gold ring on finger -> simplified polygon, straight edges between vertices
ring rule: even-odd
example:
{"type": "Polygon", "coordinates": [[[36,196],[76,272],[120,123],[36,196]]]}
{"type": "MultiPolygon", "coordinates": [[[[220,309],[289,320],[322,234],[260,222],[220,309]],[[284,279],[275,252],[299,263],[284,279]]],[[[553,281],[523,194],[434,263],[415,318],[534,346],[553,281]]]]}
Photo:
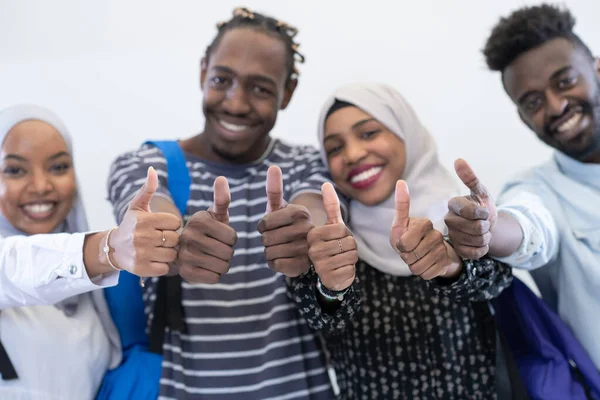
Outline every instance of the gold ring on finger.
{"type": "Polygon", "coordinates": [[[343,253],[344,251],[343,245],[340,239],[337,240],[339,249],[339,254],[343,253]]]}

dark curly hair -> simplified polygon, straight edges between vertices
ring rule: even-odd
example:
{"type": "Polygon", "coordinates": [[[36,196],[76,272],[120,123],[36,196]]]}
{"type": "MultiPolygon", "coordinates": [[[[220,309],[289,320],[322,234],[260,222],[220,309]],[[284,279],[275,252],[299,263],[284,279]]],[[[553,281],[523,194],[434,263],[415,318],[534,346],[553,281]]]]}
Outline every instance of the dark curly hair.
{"type": "Polygon", "coordinates": [[[565,38],[581,48],[593,59],[593,55],[590,50],[573,31],[576,21],[574,17],[568,9],[553,5],[543,4],[541,5],[521,8],[515,11],[507,17],[503,17],[493,29],[483,51],[488,67],[492,70],[501,72],[521,54],[537,47],[555,38],[565,38]]]}
{"type": "Polygon", "coordinates": [[[218,45],[220,41],[226,32],[239,28],[248,28],[258,30],[275,37],[282,41],[285,45],[287,53],[286,65],[288,69],[288,80],[297,79],[299,73],[296,64],[305,62],[305,57],[298,51],[299,45],[294,39],[298,32],[296,28],[284,22],[248,9],[248,8],[239,7],[233,10],[233,15],[231,19],[217,24],[218,33],[206,50],[205,55],[205,59],[208,64],[211,54],[218,45]]]}

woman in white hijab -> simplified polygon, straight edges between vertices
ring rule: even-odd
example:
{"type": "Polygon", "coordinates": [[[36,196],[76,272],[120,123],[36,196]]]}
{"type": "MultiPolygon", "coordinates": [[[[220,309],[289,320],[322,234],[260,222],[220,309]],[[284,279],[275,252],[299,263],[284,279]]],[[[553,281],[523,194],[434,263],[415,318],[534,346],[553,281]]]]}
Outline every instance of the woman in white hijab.
{"type": "Polygon", "coordinates": [[[333,239],[334,224],[314,228],[309,236],[310,254],[315,268],[301,278],[292,280],[294,296],[301,312],[312,327],[324,334],[342,396],[349,399],[394,399],[398,398],[491,399],[496,398],[494,336],[486,334],[485,305],[478,312],[474,301],[491,299],[511,282],[510,268],[490,260],[461,261],[452,248],[443,238],[447,201],[459,191],[452,177],[439,163],[435,143],[410,106],[397,91],[383,84],[352,84],[339,88],[324,104],[319,122],[319,139],[324,163],[328,166],[337,190],[349,200],[349,236],[333,239]],[[354,282],[342,281],[343,253],[353,250],[355,242],[358,253],[354,282]],[[410,190],[410,213],[408,206],[407,185],[410,190]]]}
{"type": "Polygon", "coordinates": [[[126,225],[106,232],[89,233],[85,212],[78,190],[73,163],[73,155],[69,133],[60,119],[47,109],[29,105],[19,105],[0,111],[0,240],[7,241],[30,235],[36,244],[17,247],[1,262],[0,277],[2,290],[11,293],[0,297],[0,399],[90,399],[95,396],[106,369],[115,368],[121,361],[120,340],[109,314],[102,290],[88,291],[116,284],[120,268],[144,276],[162,275],[168,271],[168,262],[174,260],[177,251],[166,248],[177,246],[179,221],[165,216],[160,220],[164,231],[158,231],[148,220],[161,219],[157,214],[144,218],[143,204],[152,191],[144,189],[134,200],[128,212],[132,214],[126,225]],[[155,237],[154,243],[132,244],[129,237],[155,237]],[[52,265],[32,265],[41,259],[52,265]],[[53,305],[40,305],[53,303],[52,299],[65,299],[53,305]],[[145,252],[151,260],[139,257],[145,252]],[[76,296],[67,298],[63,293],[71,293],[76,296]],[[45,256],[39,256],[33,252],[41,252],[45,256]],[[65,263],[67,271],[60,271],[65,263]]]}
{"type": "MultiPolygon", "coordinates": [[[[43,398],[88,399],[93,397],[106,370],[120,363],[120,346],[117,332],[108,315],[102,292],[96,291],[70,298],[51,306],[38,306],[7,308],[0,310],[0,339],[18,375],[16,379],[0,380],[0,398],[43,398]]],[[[88,231],[86,216],[77,188],[73,166],[71,142],[68,132],[60,120],[48,110],[33,106],[18,106],[2,111],[0,121],[5,122],[1,128],[2,159],[0,234],[4,237],[41,233],[64,232],[72,233],[88,231]]]]}

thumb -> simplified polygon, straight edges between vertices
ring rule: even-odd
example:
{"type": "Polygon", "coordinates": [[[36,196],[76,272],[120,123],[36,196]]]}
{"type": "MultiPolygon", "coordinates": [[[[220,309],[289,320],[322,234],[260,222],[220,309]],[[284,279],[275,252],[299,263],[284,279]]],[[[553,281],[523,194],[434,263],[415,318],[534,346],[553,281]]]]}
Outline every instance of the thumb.
{"type": "Polygon", "coordinates": [[[410,198],[408,187],[405,181],[401,180],[396,182],[395,199],[395,216],[391,227],[400,238],[408,229],[409,224],[410,198]]]}
{"type": "Polygon", "coordinates": [[[213,190],[214,194],[213,193],[214,198],[213,203],[208,211],[212,213],[213,217],[222,223],[229,224],[229,219],[228,208],[230,204],[231,198],[230,191],[227,179],[223,176],[219,176],[214,182],[213,190]]]}
{"type": "Polygon", "coordinates": [[[146,182],[144,184],[139,190],[131,202],[128,209],[130,210],[150,212],[150,202],[158,187],[158,177],[156,172],[153,167],[149,167],[148,169],[146,182]]]}
{"type": "Polygon", "coordinates": [[[273,165],[269,167],[267,173],[266,184],[267,206],[266,212],[269,213],[284,208],[287,204],[283,197],[283,187],[282,170],[277,166],[273,165]]]}
{"type": "Polygon", "coordinates": [[[343,220],[340,207],[340,202],[338,197],[332,184],[328,182],[323,184],[321,189],[322,193],[324,207],[326,212],[327,218],[326,224],[335,224],[342,223],[343,225],[343,220]]]}
{"type": "Polygon", "coordinates": [[[483,200],[489,197],[487,190],[483,184],[481,183],[471,167],[465,160],[461,159],[457,159],[454,164],[455,170],[458,176],[461,180],[470,190],[472,195],[476,197],[479,200],[483,200]]]}

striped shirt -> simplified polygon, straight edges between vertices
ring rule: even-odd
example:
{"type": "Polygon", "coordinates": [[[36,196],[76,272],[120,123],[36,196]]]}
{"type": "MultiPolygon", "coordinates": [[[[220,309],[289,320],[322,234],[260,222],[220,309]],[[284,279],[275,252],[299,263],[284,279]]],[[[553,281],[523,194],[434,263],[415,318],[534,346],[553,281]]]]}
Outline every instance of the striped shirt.
{"type": "MultiPolygon", "coordinates": [[[[266,207],[265,181],[268,167],[277,164],[283,171],[285,200],[292,201],[299,193],[312,192],[319,193],[327,173],[317,150],[304,146],[290,146],[273,139],[264,154],[257,162],[245,165],[232,165],[209,162],[189,154],[185,155],[192,183],[184,221],[196,212],[207,209],[213,203],[213,181],[221,174],[228,179],[231,193],[230,224],[239,235],[230,269],[216,285],[182,283],[182,297],[186,329],[184,333],[166,330],[163,348],[163,361],[160,394],[161,398],[241,399],[329,399],[333,397],[321,348],[306,322],[300,317],[295,305],[288,296],[284,276],[271,270],[267,265],[257,224],[264,215],[266,207]]],[[[168,196],[166,162],[160,151],[153,147],[144,146],[139,150],[122,155],[113,163],[108,183],[109,198],[113,205],[117,220],[121,221],[129,202],[145,181],[148,167],[153,166],[159,175],[159,195],[168,196]]],[[[151,322],[157,279],[147,282],[145,295],[146,309],[151,322]]]]}

